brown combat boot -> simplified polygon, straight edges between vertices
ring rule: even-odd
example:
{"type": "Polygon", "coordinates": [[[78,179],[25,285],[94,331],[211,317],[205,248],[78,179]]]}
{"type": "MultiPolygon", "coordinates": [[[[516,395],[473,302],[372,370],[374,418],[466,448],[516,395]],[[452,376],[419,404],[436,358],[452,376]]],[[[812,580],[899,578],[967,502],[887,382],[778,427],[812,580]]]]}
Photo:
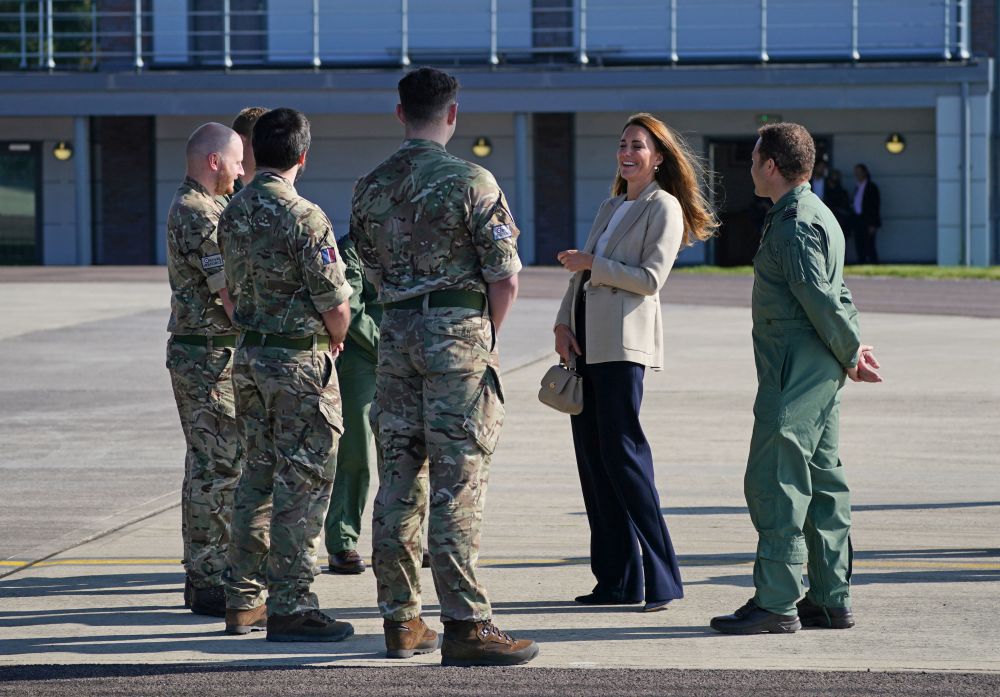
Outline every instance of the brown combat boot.
{"type": "Polygon", "coordinates": [[[316,608],[304,612],[287,615],[270,615],[267,620],[267,640],[282,642],[334,642],[341,641],[353,635],[354,631],[353,626],[349,623],[335,620],[316,608]]]}
{"type": "Polygon", "coordinates": [[[438,649],[439,641],[438,634],[427,626],[420,616],[404,622],[395,621],[386,619],[383,623],[386,648],[388,658],[409,658],[415,655],[430,653],[438,649]]]}
{"type": "Polygon", "coordinates": [[[537,656],[539,649],[537,644],[530,640],[517,640],[494,625],[490,619],[481,622],[461,621],[446,621],[442,649],[442,666],[506,666],[526,663],[537,656]]]}
{"type": "Polygon", "coordinates": [[[240,635],[247,634],[253,631],[264,631],[267,627],[267,614],[266,605],[263,604],[255,608],[249,609],[227,609],[225,615],[226,628],[225,633],[232,635],[240,635]]]}

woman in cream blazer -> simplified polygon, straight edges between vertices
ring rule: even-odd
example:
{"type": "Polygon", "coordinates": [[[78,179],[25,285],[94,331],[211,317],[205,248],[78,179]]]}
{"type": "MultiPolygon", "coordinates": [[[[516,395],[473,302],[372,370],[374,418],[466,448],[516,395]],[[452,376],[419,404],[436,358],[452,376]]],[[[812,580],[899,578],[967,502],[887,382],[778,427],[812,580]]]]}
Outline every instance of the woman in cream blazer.
{"type": "Polygon", "coordinates": [[[560,251],[559,262],[573,274],[555,321],[556,350],[565,361],[574,352],[584,385],[584,411],[571,419],[576,456],[591,535],[591,567],[597,582],[592,591],[575,599],[582,604],[628,604],[645,602],[644,611],[664,610],[670,601],[684,596],[680,572],[655,487],[652,454],[639,422],[645,368],[660,370],[663,365],[663,332],[659,294],[682,244],[709,238],[718,224],[700,191],[697,161],[678,137],[659,120],[648,114],[635,114],[623,128],[617,158],[619,167],[610,198],[601,205],[583,250],[560,251]]]}

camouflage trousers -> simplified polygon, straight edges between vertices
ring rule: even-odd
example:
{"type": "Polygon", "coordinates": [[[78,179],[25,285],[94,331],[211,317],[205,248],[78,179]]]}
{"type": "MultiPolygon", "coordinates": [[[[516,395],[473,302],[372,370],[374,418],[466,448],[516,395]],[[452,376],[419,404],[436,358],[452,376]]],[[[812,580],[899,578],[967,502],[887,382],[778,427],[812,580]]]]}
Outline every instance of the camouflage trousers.
{"type": "Polygon", "coordinates": [[[245,451],[244,469],[236,490],[228,570],[225,576],[228,608],[245,609],[260,606],[266,588],[269,614],[295,614],[319,607],[317,597],[310,591],[323,523],[335,475],[337,446],[343,429],[340,395],[333,355],[326,351],[301,351],[262,347],[239,347],[234,367],[239,435],[245,451]]]}
{"type": "Polygon", "coordinates": [[[241,451],[236,429],[232,375],[233,349],[201,347],[176,343],[170,339],[167,346],[167,365],[186,443],[185,467],[181,493],[182,517],[183,564],[194,585],[201,588],[221,585],[229,542],[233,494],[240,473],[241,451]]]}
{"type": "Polygon", "coordinates": [[[496,447],[505,413],[491,322],[479,311],[456,308],[433,308],[425,310],[387,310],[381,324],[375,398],[370,417],[377,444],[380,483],[373,511],[373,564],[377,582],[379,609],[384,618],[403,622],[421,613],[420,565],[423,520],[429,515],[428,538],[434,580],[443,619],[478,620],[491,618],[491,608],[485,589],[476,578],[483,511],[491,456],[496,447]]]}

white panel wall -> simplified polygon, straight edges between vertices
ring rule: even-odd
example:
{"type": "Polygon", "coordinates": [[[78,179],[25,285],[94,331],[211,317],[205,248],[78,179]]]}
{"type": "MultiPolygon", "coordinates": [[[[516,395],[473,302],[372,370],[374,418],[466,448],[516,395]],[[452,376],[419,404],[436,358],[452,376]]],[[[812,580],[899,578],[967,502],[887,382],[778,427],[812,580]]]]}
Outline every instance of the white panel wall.
{"type": "MultiPolygon", "coordinates": [[[[938,243],[938,263],[944,265],[964,263],[964,233],[962,225],[963,212],[962,125],[961,99],[957,97],[939,97],[938,102],[936,128],[938,177],[937,181],[938,225],[940,232],[938,243]]],[[[989,139],[987,135],[990,116],[990,107],[987,97],[972,97],[970,101],[971,113],[971,238],[971,261],[973,265],[988,265],[991,261],[989,206],[990,198],[989,175],[989,139]]]]}
{"type": "MultiPolygon", "coordinates": [[[[366,0],[362,3],[339,0],[319,0],[319,50],[322,63],[368,63],[381,64],[397,62],[401,58],[403,22],[400,0],[366,0]]],[[[416,62],[424,54],[440,58],[473,56],[485,62],[490,50],[490,0],[466,0],[460,3],[449,0],[422,0],[409,3],[408,40],[409,50],[416,62]]],[[[313,0],[283,0],[268,4],[268,54],[270,60],[281,63],[309,63],[313,56],[313,0]]],[[[516,51],[531,46],[531,0],[504,0],[498,4],[497,29],[498,51],[516,51]]]]}
{"type": "MultiPolygon", "coordinates": [[[[782,111],[783,119],[803,124],[815,135],[832,137],[832,166],[840,169],[849,192],[853,190],[853,165],[859,162],[866,163],[881,191],[883,226],[879,233],[878,244],[881,260],[888,262],[935,263],[938,253],[938,225],[937,152],[941,140],[935,136],[934,110],[876,110],[782,111]],[[883,146],[888,133],[901,132],[907,140],[907,148],[902,155],[890,155],[883,146]]],[[[578,244],[584,241],[598,206],[607,197],[616,168],[615,153],[621,128],[629,115],[624,113],[583,114],[577,115],[577,198],[576,227],[578,244]]],[[[749,112],[677,112],[657,114],[684,137],[695,152],[707,157],[707,143],[711,138],[756,137],[756,114],[749,112]]],[[[697,245],[681,254],[680,263],[695,263],[704,260],[704,245],[697,245]]],[[[853,246],[849,241],[848,260],[852,258],[853,246]]]]}
{"type": "MultiPolygon", "coordinates": [[[[758,60],[765,48],[771,59],[822,58],[850,58],[852,54],[852,29],[853,3],[849,0],[768,0],[764,14],[760,0],[676,0],[676,49],[680,60],[758,60]],[[766,25],[766,41],[761,35],[766,25]]],[[[945,53],[945,13],[943,0],[865,0],[858,5],[858,52],[862,58],[917,57],[938,57],[945,53]]],[[[666,0],[587,0],[587,53],[608,58],[670,58],[672,24],[671,3],[666,0]]],[[[957,16],[956,3],[952,1],[949,21],[953,36],[957,16]]]]}
{"type": "Polygon", "coordinates": [[[189,35],[187,3],[176,0],[165,2],[161,1],[152,3],[152,42],[153,60],[156,64],[185,63],[189,60],[189,35]]]}

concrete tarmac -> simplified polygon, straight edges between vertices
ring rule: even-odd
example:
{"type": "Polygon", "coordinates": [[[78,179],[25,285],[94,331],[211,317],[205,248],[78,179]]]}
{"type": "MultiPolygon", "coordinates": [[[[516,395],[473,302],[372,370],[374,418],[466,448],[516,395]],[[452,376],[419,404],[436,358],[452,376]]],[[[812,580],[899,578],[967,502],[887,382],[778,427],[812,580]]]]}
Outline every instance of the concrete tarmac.
{"type": "MultiPolygon", "coordinates": [[[[503,678],[510,694],[671,694],[664,685],[688,685],[687,694],[741,693],[759,668],[793,673],[767,672],[763,684],[802,686],[789,694],[888,694],[996,694],[1000,669],[1000,544],[1000,482],[996,438],[1000,407],[1000,320],[986,317],[868,312],[858,292],[864,338],[875,345],[887,378],[885,385],[846,385],[842,417],[842,453],[854,496],[855,608],[859,626],[849,631],[809,630],[788,636],[724,637],[708,630],[709,617],[732,611],[752,595],[750,573],[755,540],[741,493],[755,382],[746,307],[693,304],[665,304],[666,370],[647,373],[643,420],[657,462],[657,484],[685,578],[687,596],[662,613],[642,614],[637,607],[592,608],[575,605],[571,598],[590,589],[588,534],[566,417],[540,406],[534,394],[552,355],[550,326],[565,279],[558,270],[531,270],[522,278],[523,294],[500,340],[508,418],[491,473],[481,567],[502,629],[539,640],[542,651],[524,682],[503,678]],[[852,683],[834,674],[800,671],[862,671],[852,683]],[[949,680],[920,671],[965,675],[949,680]]],[[[313,584],[325,608],[355,624],[357,635],[343,644],[268,644],[261,635],[226,637],[218,620],[193,615],[182,608],[178,498],[184,447],[163,361],[168,292],[154,269],[104,281],[76,277],[70,284],[26,277],[0,282],[0,433],[4,504],[0,517],[0,629],[0,691],[42,688],[41,678],[104,680],[129,672],[138,680],[167,680],[180,693],[198,682],[183,665],[223,673],[237,686],[244,667],[299,667],[304,692],[320,691],[317,666],[352,667],[337,676],[388,675],[381,667],[428,666],[440,660],[436,654],[403,662],[385,660],[371,572],[353,577],[323,575],[313,584]]],[[[424,571],[425,612],[431,625],[440,629],[433,583],[424,571]]],[[[665,299],[691,297],[692,284],[679,273],[668,280],[665,299]]],[[[427,680],[444,694],[455,684],[450,671],[435,670],[427,680]]],[[[720,303],[744,304],[730,287],[719,292],[720,303]]],[[[289,676],[272,674],[277,695],[289,676]]],[[[370,554],[370,537],[365,529],[360,548],[370,554]]],[[[962,302],[941,299],[942,307],[961,309],[962,302]]]]}

